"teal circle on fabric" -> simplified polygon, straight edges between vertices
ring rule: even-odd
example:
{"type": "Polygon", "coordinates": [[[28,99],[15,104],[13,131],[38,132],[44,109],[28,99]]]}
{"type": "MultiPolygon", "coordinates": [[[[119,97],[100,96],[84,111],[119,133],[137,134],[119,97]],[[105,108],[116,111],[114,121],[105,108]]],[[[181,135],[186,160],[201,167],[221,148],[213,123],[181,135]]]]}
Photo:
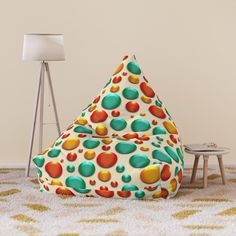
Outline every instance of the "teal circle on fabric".
{"type": "Polygon", "coordinates": [[[134,152],[137,148],[137,147],[134,143],[128,142],[118,142],[120,143],[116,144],[115,149],[118,153],[122,154],[126,154],[134,152]]]}
{"type": "Polygon", "coordinates": [[[127,64],[127,67],[128,71],[132,73],[137,75],[141,74],[141,70],[138,64],[134,61],[130,62],[127,64]]]}
{"type": "Polygon", "coordinates": [[[132,167],[137,168],[142,168],[147,166],[150,162],[149,158],[146,155],[142,154],[135,154],[131,156],[129,162],[132,167]]]}
{"type": "Polygon", "coordinates": [[[123,91],[122,93],[125,98],[130,100],[134,100],[134,99],[138,98],[139,94],[137,90],[137,89],[130,87],[126,87],[123,91]]]}
{"type": "Polygon", "coordinates": [[[179,171],[179,167],[176,167],[175,170],[175,175],[176,177],[179,171]]]}
{"type": "Polygon", "coordinates": [[[157,142],[152,142],[151,144],[156,147],[159,148],[161,147],[160,144],[156,143],[157,142]]]}
{"type": "Polygon", "coordinates": [[[178,163],[179,162],[179,158],[177,154],[171,147],[167,146],[164,147],[164,148],[167,153],[168,153],[170,157],[176,161],[178,163]]]}
{"type": "Polygon", "coordinates": [[[166,134],[167,133],[165,128],[158,126],[154,128],[152,132],[154,136],[155,135],[162,134],[166,134]]]}
{"type": "Polygon", "coordinates": [[[116,170],[118,173],[122,173],[125,169],[124,165],[118,165],[116,166],[116,170]]]}
{"type": "Polygon", "coordinates": [[[119,95],[117,94],[111,93],[107,95],[102,99],[102,107],[109,110],[117,108],[121,103],[121,99],[119,95]]]}
{"type": "Polygon", "coordinates": [[[143,198],[145,196],[145,192],[143,191],[139,191],[135,192],[135,197],[138,198],[143,198]]]}
{"type": "Polygon", "coordinates": [[[62,142],[62,140],[60,140],[56,142],[55,146],[57,146],[61,144],[62,142]]]}
{"type": "Polygon", "coordinates": [[[76,126],[78,127],[74,128],[74,132],[79,133],[85,133],[92,134],[93,133],[92,130],[83,126],[76,126]]]}
{"type": "Polygon", "coordinates": [[[75,166],[73,165],[68,165],[67,167],[67,171],[71,173],[75,171],[75,166]]]}
{"type": "Polygon", "coordinates": [[[60,154],[61,150],[62,149],[55,148],[51,149],[48,153],[48,156],[51,157],[56,157],[60,154]]]}
{"type": "Polygon", "coordinates": [[[168,116],[170,116],[170,115],[167,109],[165,107],[165,110],[168,116]]]}
{"type": "Polygon", "coordinates": [[[149,121],[144,119],[137,119],[133,121],[131,125],[131,129],[135,132],[146,131],[150,129],[151,127],[149,121]]]}
{"type": "Polygon", "coordinates": [[[138,190],[138,187],[135,185],[131,184],[127,184],[122,187],[122,191],[134,191],[138,190]]]}
{"type": "Polygon", "coordinates": [[[39,168],[35,168],[37,169],[37,174],[38,172],[39,177],[42,177],[42,172],[39,168]]]}
{"type": "Polygon", "coordinates": [[[40,156],[36,157],[33,159],[33,161],[37,167],[42,167],[43,166],[45,161],[44,157],[38,157],[40,156]]]}
{"type": "Polygon", "coordinates": [[[114,130],[118,131],[123,130],[127,125],[127,121],[126,123],[125,119],[121,118],[115,118],[111,120],[110,125],[114,130]]]}
{"type": "Polygon", "coordinates": [[[167,154],[160,150],[155,150],[152,152],[152,156],[153,158],[158,160],[164,162],[171,164],[172,164],[172,162],[171,158],[167,154]]]}
{"type": "Polygon", "coordinates": [[[122,177],[122,181],[126,183],[131,181],[131,176],[128,174],[123,174],[122,177]]]}
{"type": "Polygon", "coordinates": [[[79,176],[69,176],[66,180],[65,182],[67,187],[71,187],[72,188],[76,191],[80,193],[82,191],[80,190],[85,190],[86,186],[86,185],[83,179],[79,176]]]}
{"type": "Polygon", "coordinates": [[[155,103],[158,107],[162,107],[162,102],[158,100],[156,100],[155,103]]]}
{"type": "Polygon", "coordinates": [[[161,142],[165,140],[159,136],[155,136],[157,137],[155,138],[161,142]]]}
{"type": "Polygon", "coordinates": [[[78,168],[79,173],[83,176],[88,177],[93,175],[95,171],[95,167],[93,163],[88,161],[85,161],[81,163],[78,168]]]}
{"type": "Polygon", "coordinates": [[[95,139],[88,139],[83,142],[83,146],[88,149],[92,149],[98,147],[100,143],[100,141],[95,139]]]}
{"type": "Polygon", "coordinates": [[[105,84],[104,88],[105,88],[111,83],[112,79],[111,77],[108,82],[105,84]]]}
{"type": "Polygon", "coordinates": [[[177,153],[181,161],[183,161],[183,157],[184,159],[183,154],[180,148],[179,147],[175,150],[177,150],[177,153]]]}

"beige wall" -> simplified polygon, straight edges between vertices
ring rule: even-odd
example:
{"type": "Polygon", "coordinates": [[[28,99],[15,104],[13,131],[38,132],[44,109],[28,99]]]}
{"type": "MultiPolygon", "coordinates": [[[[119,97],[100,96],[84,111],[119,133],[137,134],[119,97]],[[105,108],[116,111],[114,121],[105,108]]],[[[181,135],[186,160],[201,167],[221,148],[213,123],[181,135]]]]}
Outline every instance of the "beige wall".
{"type": "MultiPolygon", "coordinates": [[[[51,71],[55,88],[61,124],[63,129],[69,124],[101,89],[125,53],[135,53],[138,60],[154,88],[165,103],[174,118],[181,133],[184,143],[204,142],[213,141],[232,148],[232,153],[225,159],[228,164],[236,163],[236,27],[236,0],[230,0],[182,0],[174,1],[148,0],[144,1],[132,0],[107,1],[55,0],[42,0],[38,1],[26,0],[16,1],[9,0],[1,2],[0,15],[1,40],[0,47],[0,75],[1,79],[0,96],[0,131],[0,146],[1,150],[0,165],[23,165],[27,159],[29,141],[39,68],[37,63],[25,63],[21,61],[23,35],[30,32],[65,33],[66,62],[51,63],[51,71]]],[[[51,142],[56,136],[53,125],[49,125],[45,134],[45,145],[51,142]]],[[[52,110],[48,105],[48,93],[46,93],[47,105],[45,117],[49,123],[53,121],[52,110]]],[[[186,156],[186,163],[192,163],[191,159],[186,156]]]]}

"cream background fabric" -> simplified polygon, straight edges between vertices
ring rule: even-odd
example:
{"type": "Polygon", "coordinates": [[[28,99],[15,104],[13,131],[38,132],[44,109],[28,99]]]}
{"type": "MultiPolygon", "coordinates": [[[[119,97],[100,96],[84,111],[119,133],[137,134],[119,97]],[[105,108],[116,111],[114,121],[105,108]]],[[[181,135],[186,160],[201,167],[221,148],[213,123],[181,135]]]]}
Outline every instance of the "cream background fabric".
{"type": "Polygon", "coordinates": [[[163,101],[156,92],[152,90],[151,79],[147,78],[143,72],[142,67],[138,62],[135,57],[126,55],[118,65],[115,71],[103,88],[79,114],[76,120],[70,123],[57,140],[32,159],[39,174],[40,191],[82,196],[137,199],[169,198],[175,196],[182,181],[184,165],[183,149],[181,139],[173,117],[163,101]]]}

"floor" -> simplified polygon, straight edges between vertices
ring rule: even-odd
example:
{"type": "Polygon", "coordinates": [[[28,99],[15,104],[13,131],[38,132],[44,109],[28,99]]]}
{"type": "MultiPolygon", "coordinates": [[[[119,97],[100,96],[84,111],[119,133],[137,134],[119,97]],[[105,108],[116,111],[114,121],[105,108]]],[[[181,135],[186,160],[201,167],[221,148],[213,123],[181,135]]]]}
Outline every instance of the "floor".
{"type": "Polygon", "coordinates": [[[51,235],[69,236],[84,235],[122,236],[129,235],[186,235],[190,236],[217,235],[236,235],[236,168],[232,167],[227,167],[226,172],[228,183],[226,186],[222,185],[219,170],[210,169],[208,180],[209,186],[206,190],[201,187],[202,179],[202,169],[198,169],[197,180],[196,184],[192,185],[189,184],[191,169],[187,168],[185,170],[183,184],[178,194],[174,199],[153,201],[137,200],[116,200],[93,198],[65,197],[51,194],[41,193],[38,190],[38,185],[35,173],[30,179],[24,179],[24,169],[0,169],[0,235],[51,235]]]}

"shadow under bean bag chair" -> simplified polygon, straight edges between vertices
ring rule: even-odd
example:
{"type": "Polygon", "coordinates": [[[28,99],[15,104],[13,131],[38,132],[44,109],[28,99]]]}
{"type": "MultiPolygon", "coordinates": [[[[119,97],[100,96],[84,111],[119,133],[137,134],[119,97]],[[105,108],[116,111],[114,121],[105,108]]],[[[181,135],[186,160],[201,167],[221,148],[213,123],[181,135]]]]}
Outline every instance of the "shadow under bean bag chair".
{"type": "Polygon", "coordinates": [[[61,135],[51,146],[33,158],[36,166],[40,185],[40,191],[61,194],[94,197],[141,199],[170,198],[174,196],[177,192],[181,183],[184,163],[181,143],[177,129],[170,115],[144,75],[134,56],[130,57],[126,56],[99,95],[83,110],[81,114],[61,135]]]}

